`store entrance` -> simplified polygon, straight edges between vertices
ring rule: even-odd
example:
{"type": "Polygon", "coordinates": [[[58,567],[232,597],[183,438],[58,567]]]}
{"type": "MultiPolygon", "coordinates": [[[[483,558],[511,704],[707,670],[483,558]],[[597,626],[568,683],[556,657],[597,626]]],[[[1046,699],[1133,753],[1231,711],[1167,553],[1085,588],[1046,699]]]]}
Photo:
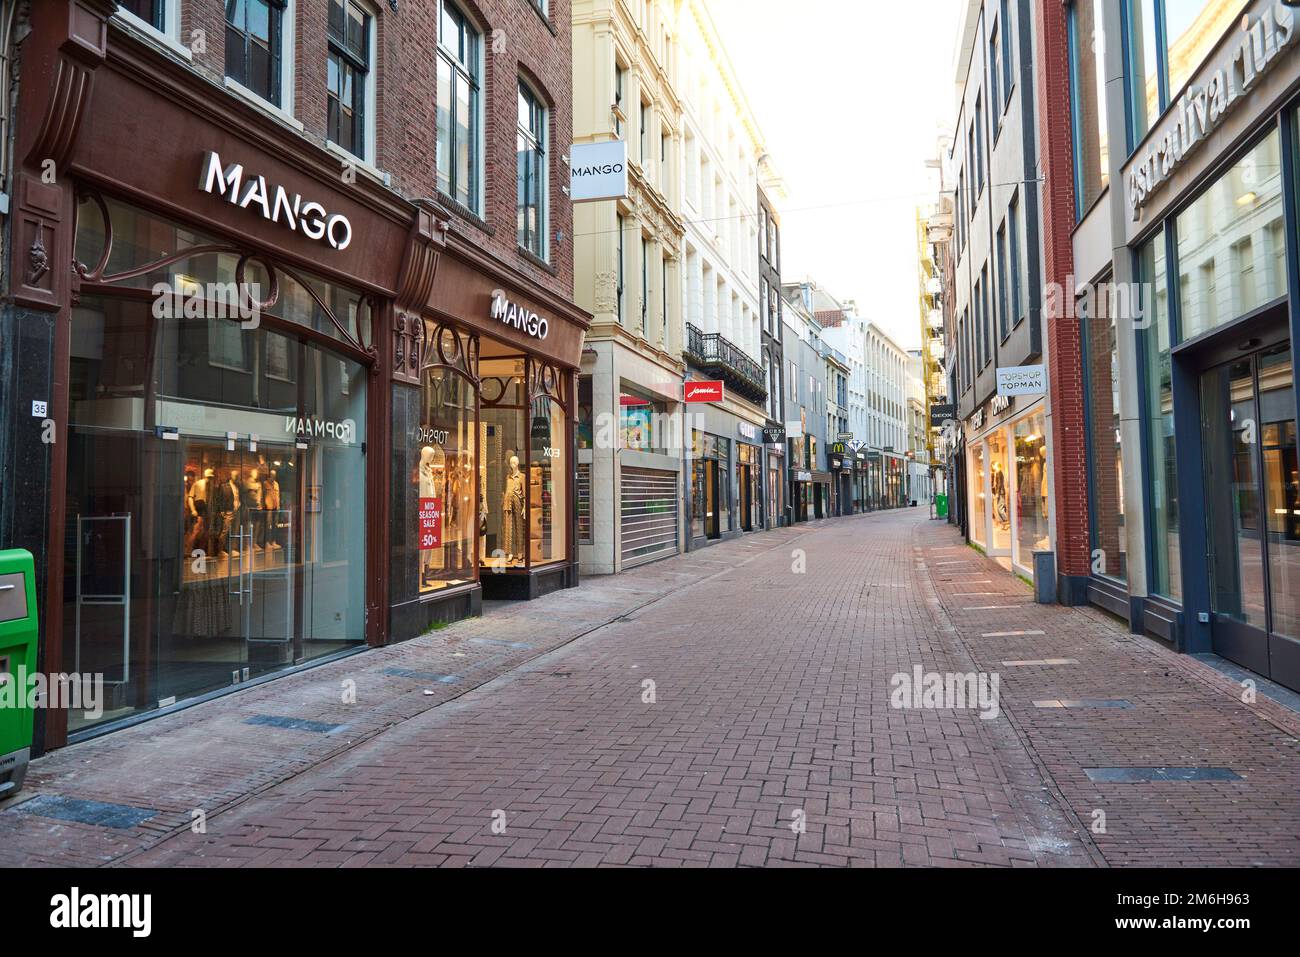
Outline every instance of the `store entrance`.
{"type": "MultiPolygon", "coordinates": [[[[220,683],[243,680],[303,658],[302,637],[295,624],[300,620],[303,510],[298,452],[292,445],[242,441],[231,451],[227,443],[186,437],[178,441],[179,473],[183,475],[183,544],[180,581],[174,599],[173,628],[159,630],[158,682],[182,695],[220,683]]],[[[158,496],[158,527],[164,534],[173,521],[174,496],[158,496]]]]}
{"type": "Polygon", "coordinates": [[[1292,356],[1290,345],[1284,343],[1206,370],[1200,380],[1207,532],[1214,651],[1292,688],[1300,688],[1300,478],[1297,471],[1297,441],[1292,356]]]}
{"type": "Polygon", "coordinates": [[[744,532],[753,531],[754,526],[753,519],[753,496],[751,467],[742,463],[738,466],[739,490],[739,506],[741,527],[744,532]]]}

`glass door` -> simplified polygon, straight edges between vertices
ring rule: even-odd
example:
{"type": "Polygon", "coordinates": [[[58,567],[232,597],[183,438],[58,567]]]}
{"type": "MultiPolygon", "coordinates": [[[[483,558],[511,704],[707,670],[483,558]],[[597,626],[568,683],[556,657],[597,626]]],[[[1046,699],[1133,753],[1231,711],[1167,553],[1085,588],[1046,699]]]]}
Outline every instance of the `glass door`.
{"type": "Polygon", "coordinates": [[[1291,349],[1281,346],[1209,370],[1202,375],[1201,388],[1209,563],[1215,651],[1258,672],[1294,687],[1300,686],[1300,623],[1297,594],[1300,589],[1300,492],[1297,478],[1295,406],[1291,349]]]}

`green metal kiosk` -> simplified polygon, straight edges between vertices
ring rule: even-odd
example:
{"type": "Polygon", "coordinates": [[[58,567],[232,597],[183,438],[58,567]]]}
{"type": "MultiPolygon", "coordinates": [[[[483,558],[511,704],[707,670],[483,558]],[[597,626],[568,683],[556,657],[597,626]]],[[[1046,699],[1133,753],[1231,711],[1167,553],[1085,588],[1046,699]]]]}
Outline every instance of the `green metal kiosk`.
{"type": "Polygon", "coordinates": [[[16,795],[24,781],[31,752],[34,716],[29,697],[29,679],[35,676],[38,623],[34,578],[34,560],[30,551],[15,549],[0,551],[0,800],[16,795]]]}

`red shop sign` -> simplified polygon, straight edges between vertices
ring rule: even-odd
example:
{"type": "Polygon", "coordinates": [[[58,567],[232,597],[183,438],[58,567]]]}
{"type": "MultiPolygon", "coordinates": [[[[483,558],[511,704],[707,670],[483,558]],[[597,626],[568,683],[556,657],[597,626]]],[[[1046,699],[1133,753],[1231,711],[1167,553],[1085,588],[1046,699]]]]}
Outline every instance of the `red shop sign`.
{"type": "Polygon", "coordinates": [[[684,402],[689,403],[695,403],[722,402],[724,395],[724,383],[720,380],[707,380],[703,381],[689,381],[684,384],[684,402]]]}
{"type": "Polygon", "coordinates": [[[418,513],[418,548],[422,550],[441,547],[442,517],[442,510],[440,498],[420,498],[418,513]]]}

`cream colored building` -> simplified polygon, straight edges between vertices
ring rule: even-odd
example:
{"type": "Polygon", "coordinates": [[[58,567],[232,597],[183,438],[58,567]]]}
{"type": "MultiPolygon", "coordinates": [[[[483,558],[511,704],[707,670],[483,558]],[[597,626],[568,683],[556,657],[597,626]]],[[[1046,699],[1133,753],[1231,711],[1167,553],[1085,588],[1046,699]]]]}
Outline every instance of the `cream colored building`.
{"type": "Polygon", "coordinates": [[[687,500],[691,548],[763,528],[771,518],[770,482],[780,477],[780,463],[774,473],[763,437],[771,375],[763,366],[762,337],[766,303],[760,293],[758,175],[761,164],[765,179],[777,177],[756,120],[704,0],[680,0],[677,33],[680,55],[677,83],[682,102],[682,210],[686,225],[682,261],[686,358],[689,378],[725,381],[725,400],[698,406],[687,500]]]}
{"type": "Polygon", "coordinates": [[[684,542],[682,404],[684,374],[681,263],[682,250],[681,105],[675,84],[680,66],[676,24],[680,3],[675,0],[573,0],[573,132],[575,145],[623,139],[628,146],[628,197],[575,205],[575,300],[595,316],[584,347],[579,399],[579,557],[583,574],[607,574],[679,552],[684,542]]]}

